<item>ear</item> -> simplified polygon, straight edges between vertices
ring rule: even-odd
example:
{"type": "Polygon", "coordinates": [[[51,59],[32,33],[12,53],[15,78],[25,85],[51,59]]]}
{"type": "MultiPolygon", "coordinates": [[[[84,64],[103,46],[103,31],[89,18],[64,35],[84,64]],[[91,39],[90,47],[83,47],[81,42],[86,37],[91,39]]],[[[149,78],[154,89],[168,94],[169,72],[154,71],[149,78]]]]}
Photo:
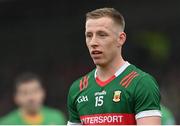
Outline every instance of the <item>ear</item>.
{"type": "Polygon", "coordinates": [[[118,47],[122,47],[126,40],[126,33],[124,32],[120,32],[118,35],[118,47]]]}

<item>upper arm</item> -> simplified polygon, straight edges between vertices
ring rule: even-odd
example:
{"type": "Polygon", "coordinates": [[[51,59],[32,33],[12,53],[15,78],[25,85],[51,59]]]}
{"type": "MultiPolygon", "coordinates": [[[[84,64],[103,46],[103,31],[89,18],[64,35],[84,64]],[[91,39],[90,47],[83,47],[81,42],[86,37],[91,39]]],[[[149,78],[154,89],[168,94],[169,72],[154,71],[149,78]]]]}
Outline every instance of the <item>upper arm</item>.
{"type": "Polygon", "coordinates": [[[137,123],[143,124],[141,123],[150,124],[156,124],[158,125],[160,120],[161,120],[160,103],[160,94],[159,89],[156,82],[151,76],[147,75],[140,80],[135,90],[135,111],[137,123]]]}
{"type": "Polygon", "coordinates": [[[153,117],[146,117],[140,118],[135,121],[137,121],[137,125],[161,125],[161,117],[155,116],[151,116],[153,117]]]}

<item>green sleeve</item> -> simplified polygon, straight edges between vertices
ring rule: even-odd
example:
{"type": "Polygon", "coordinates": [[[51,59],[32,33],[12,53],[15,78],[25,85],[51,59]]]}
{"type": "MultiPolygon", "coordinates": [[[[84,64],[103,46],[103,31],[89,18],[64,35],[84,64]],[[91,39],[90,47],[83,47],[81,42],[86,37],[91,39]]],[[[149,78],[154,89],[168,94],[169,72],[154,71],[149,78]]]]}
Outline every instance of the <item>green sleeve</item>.
{"type": "Polygon", "coordinates": [[[159,89],[157,85],[157,83],[154,79],[154,78],[149,75],[146,75],[142,77],[137,84],[135,91],[135,95],[134,93],[135,99],[135,114],[136,114],[143,111],[152,110],[160,110],[160,94],[159,89]]]}
{"type": "Polygon", "coordinates": [[[69,122],[75,123],[79,123],[80,122],[80,118],[75,104],[75,96],[74,96],[76,93],[73,88],[75,86],[72,86],[69,92],[68,97],[68,101],[67,106],[68,104],[67,108],[68,107],[69,118],[69,122]]]}

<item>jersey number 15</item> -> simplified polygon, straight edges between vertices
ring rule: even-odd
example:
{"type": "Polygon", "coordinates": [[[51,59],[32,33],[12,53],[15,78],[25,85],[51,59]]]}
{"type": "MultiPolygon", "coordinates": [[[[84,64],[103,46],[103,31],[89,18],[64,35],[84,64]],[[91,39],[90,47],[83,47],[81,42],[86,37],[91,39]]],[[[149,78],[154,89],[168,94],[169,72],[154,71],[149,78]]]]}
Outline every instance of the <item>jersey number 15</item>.
{"type": "Polygon", "coordinates": [[[102,106],[104,101],[103,100],[104,97],[102,96],[96,96],[95,99],[95,107],[102,106]]]}

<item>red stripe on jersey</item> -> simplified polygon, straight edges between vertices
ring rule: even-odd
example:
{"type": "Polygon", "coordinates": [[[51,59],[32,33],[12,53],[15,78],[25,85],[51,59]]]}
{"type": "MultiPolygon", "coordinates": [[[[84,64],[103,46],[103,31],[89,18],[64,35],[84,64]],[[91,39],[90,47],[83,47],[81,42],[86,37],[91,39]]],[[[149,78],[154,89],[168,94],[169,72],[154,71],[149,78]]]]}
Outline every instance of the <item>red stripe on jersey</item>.
{"type": "Polygon", "coordinates": [[[128,79],[125,85],[125,88],[127,88],[133,79],[137,76],[139,75],[137,74],[134,75],[130,78],[128,79]]]}
{"type": "Polygon", "coordinates": [[[84,81],[80,80],[80,83],[79,86],[81,92],[83,88],[83,82],[84,81]]]}
{"type": "Polygon", "coordinates": [[[88,87],[88,83],[89,79],[87,75],[86,77],[86,89],[88,87]]]}
{"type": "Polygon", "coordinates": [[[80,80],[80,85],[79,83],[80,91],[81,91],[86,88],[87,88],[88,84],[88,77],[86,76],[84,76],[83,79],[80,80]]]}
{"type": "Polygon", "coordinates": [[[124,83],[129,77],[136,73],[134,70],[133,72],[132,72],[127,75],[121,80],[120,84],[124,83]]]}
{"type": "Polygon", "coordinates": [[[112,80],[116,78],[116,76],[114,74],[112,77],[105,81],[101,81],[98,77],[96,77],[96,81],[98,85],[102,87],[106,85],[112,81],[112,80]]]}
{"type": "Polygon", "coordinates": [[[84,88],[87,88],[88,84],[88,77],[86,76],[84,76],[84,78],[83,82],[84,88]]]}
{"type": "Polygon", "coordinates": [[[121,80],[120,84],[126,88],[128,87],[131,82],[135,77],[139,75],[137,72],[134,71],[132,72],[126,76],[121,80]]]}
{"type": "Polygon", "coordinates": [[[133,79],[136,74],[137,76],[137,73],[135,73],[133,74],[126,79],[127,80],[123,82],[122,85],[122,86],[126,86],[126,85],[129,80],[131,80],[132,77],[133,79]]]}
{"type": "Polygon", "coordinates": [[[87,125],[135,125],[136,123],[135,119],[135,115],[133,114],[128,114],[112,113],[108,113],[104,114],[98,114],[88,115],[80,116],[81,122],[82,124],[87,125]]]}

